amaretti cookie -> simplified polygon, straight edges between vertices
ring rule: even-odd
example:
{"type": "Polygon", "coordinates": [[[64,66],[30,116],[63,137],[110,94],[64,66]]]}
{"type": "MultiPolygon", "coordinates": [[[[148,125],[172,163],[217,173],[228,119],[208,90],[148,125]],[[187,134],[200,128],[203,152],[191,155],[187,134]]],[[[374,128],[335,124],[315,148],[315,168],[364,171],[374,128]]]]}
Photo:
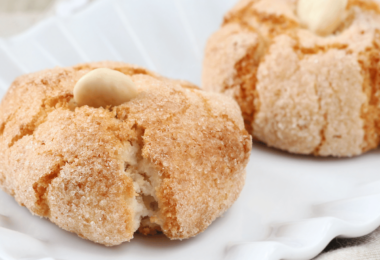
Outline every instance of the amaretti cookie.
{"type": "Polygon", "coordinates": [[[63,229],[76,233],[81,237],[109,246],[117,245],[133,238],[134,232],[138,230],[144,234],[153,234],[160,230],[171,239],[185,239],[204,231],[212,222],[230,207],[240,194],[245,180],[245,168],[251,151],[251,138],[244,128],[240,110],[235,101],[222,95],[203,92],[190,83],[165,78],[139,67],[117,62],[103,62],[86,64],[65,68],[56,68],[22,76],[15,80],[0,105],[0,188],[14,196],[18,203],[26,207],[34,214],[48,219],[63,229]],[[124,96],[119,84],[133,84],[136,91],[129,93],[128,101],[117,105],[117,96],[124,96]],[[91,103],[92,91],[103,95],[101,99],[113,104],[107,105],[91,103]],[[118,94],[102,92],[101,84],[112,84],[106,87],[118,94]],[[99,68],[104,74],[89,75],[99,68]],[[85,89],[94,86],[95,90],[85,89]]]}
{"type": "Polygon", "coordinates": [[[379,103],[380,85],[379,75],[380,47],[380,8],[377,2],[370,0],[298,0],[243,0],[227,13],[221,29],[209,38],[205,54],[202,88],[210,91],[219,92],[235,98],[241,107],[247,128],[254,138],[274,147],[298,154],[312,154],[322,156],[354,156],[377,147],[379,143],[380,123],[379,119],[380,111],[379,103]]]}

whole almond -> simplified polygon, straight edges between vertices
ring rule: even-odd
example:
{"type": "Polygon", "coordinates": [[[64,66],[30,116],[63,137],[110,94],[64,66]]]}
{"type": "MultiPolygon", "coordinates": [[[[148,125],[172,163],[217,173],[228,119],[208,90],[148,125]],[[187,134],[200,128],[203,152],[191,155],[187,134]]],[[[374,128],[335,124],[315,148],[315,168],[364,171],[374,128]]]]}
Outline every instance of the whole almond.
{"type": "Polygon", "coordinates": [[[326,36],[333,33],[339,26],[344,16],[344,14],[347,4],[347,0],[299,0],[297,7],[297,13],[300,20],[302,24],[315,33],[322,36],[326,36]]]}
{"type": "Polygon", "coordinates": [[[129,101],[137,96],[137,88],[130,77],[118,71],[106,68],[100,68],[92,71],[83,76],[76,84],[74,88],[74,99],[78,106],[86,105],[97,108],[100,107],[117,106],[129,101]]]}

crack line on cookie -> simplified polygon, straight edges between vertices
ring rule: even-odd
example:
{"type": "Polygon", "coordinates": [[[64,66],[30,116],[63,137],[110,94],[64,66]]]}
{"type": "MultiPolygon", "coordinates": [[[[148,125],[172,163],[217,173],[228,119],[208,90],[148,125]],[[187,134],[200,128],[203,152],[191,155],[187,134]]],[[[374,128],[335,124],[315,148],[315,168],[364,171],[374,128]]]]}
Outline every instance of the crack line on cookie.
{"type": "Polygon", "coordinates": [[[273,14],[255,11],[252,7],[257,1],[252,1],[248,5],[243,8],[235,13],[231,13],[227,15],[224,19],[223,26],[229,23],[235,22],[245,26],[252,31],[253,29],[245,19],[252,17],[260,24],[266,24],[269,28],[268,34],[269,38],[273,38],[280,34],[291,30],[299,26],[298,22],[284,15],[273,14]]]}
{"type": "Polygon", "coordinates": [[[257,73],[259,66],[260,62],[265,55],[256,55],[256,52],[260,47],[255,45],[248,49],[245,56],[234,65],[236,73],[234,77],[232,86],[231,84],[229,87],[225,81],[222,92],[224,92],[237,86],[239,87],[238,94],[235,90],[234,97],[239,105],[244,112],[242,113],[246,127],[249,132],[253,132],[252,122],[254,121],[255,115],[259,109],[258,104],[255,100],[259,100],[257,91],[256,86],[258,81],[257,77],[257,73]]]}
{"type": "Polygon", "coordinates": [[[364,143],[362,149],[365,152],[378,146],[380,141],[380,109],[379,105],[380,101],[379,99],[380,95],[380,77],[379,73],[380,65],[379,67],[380,55],[379,56],[380,48],[380,30],[375,30],[375,38],[371,46],[364,51],[358,54],[358,60],[360,67],[361,65],[363,80],[363,91],[366,95],[368,100],[368,104],[363,104],[361,110],[361,117],[363,121],[364,139],[364,143]]]}
{"type": "MultiPolygon", "coordinates": [[[[65,94],[65,95],[43,100],[39,112],[32,118],[30,122],[24,125],[20,125],[19,129],[20,133],[14,136],[8,144],[8,147],[11,148],[16,143],[24,137],[27,136],[33,135],[36,129],[45,122],[49,114],[55,110],[56,109],[56,105],[62,101],[67,101],[62,103],[68,103],[71,96],[70,94],[65,94]]],[[[60,107],[64,109],[64,106],[60,107]]]]}
{"type": "Polygon", "coordinates": [[[352,8],[352,6],[356,6],[360,7],[360,9],[372,12],[374,11],[375,12],[378,14],[380,14],[380,7],[376,2],[372,1],[354,0],[349,0],[347,6],[347,10],[352,8]]]}
{"type": "Polygon", "coordinates": [[[36,210],[38,215],[49,218],[50,216],[50,209],[49,205],[47,201],[47,194],[50,186],[54,179],[58,177],[63,168],[68,162],[64,159],[62,155],[60,155],[59,154],[60,160],[53,170],[48,174],[40,178],[37,182],[33,184],[33,189],[35,192],[37,199],[35,203],[36,210]]]}
{"type": "MultiPolygon", "coordinates": [[[[239,128],[233,120],[229,118],[229,116],[225,114],[219,116],[215,116],[212,112],[211,107],[207,99],[198,93],[194,93],[202,100],[204,104],[204,108],[205,108],[209,116],[209,117],[213,118],[217,120],[222,119],[226,120],[231,123],[232,123],[235,131],[240,131],[244,134],[248,134],[247,130],[246,129],[240,130],[239,128]]],[[[244,147],[246,150],[251,149],[251,146],[244,146],[244,147]]],[[[248,156],[247,158],[244,158],[244,160],[248,160],[248,156]]],[[[249,140],[248,143],[251,143],[251,140],[249,140]]]]}
{"type": "Polygon", "coordinates": [[[20,105],[19,107],[17,107],[13,113],[9,114],[7,118],[3,122],[0,126],[0,135],[1,137],[4,133],[4,131],[9,122],[13,119],[18,112],[21,107],[20,105]]]}

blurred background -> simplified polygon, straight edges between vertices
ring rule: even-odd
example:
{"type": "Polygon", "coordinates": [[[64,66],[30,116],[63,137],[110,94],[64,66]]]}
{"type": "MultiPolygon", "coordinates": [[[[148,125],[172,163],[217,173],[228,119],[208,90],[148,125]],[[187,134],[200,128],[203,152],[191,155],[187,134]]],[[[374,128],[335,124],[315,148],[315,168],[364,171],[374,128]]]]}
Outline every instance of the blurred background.
{"type": "Polygon", "coordinates": [[[94,0],[0,0],[0,37],[9,37],[26,30],[42,19],[56,14],[60,16],[66,16],[83,8],[94,0]]]}

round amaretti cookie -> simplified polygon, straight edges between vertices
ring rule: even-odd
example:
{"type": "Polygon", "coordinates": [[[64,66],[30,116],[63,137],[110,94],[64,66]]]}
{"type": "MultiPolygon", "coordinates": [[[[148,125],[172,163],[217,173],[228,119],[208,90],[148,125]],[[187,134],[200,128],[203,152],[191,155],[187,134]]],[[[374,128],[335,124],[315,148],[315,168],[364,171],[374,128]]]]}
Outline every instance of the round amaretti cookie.
{"type": "Polygon", "coordinates": [[[251,138],[244,128],[240,110],[235,101],[220,94],[207,93],[184,81],[170,80],[138,67],[116,62],[102,62],[85,64],[72,67],[51,69],[23,76],[15,80],[0,105],[0,187],[8,193],[14,196],[18,203],[28,208],[33,214],[48,218],[63,229],[76,233],[81,237],[109,246],[117,245],[132,238],[136,229],[145,235],[161,231],[171,239],[185,239],[204,231],[211,223],[232,205],[242,190],[245,179],[245,168],[251,151],[251,138]],[[122,105],[96,108],[87,106],[76,107],[73,101],[73,87],[82,76],[97,68],[109,68],[130,76],[137,89],[137,97],[122,105]]]}
{"type": "MultiPolygon", "coordinates": [[[[242,0],[225,17],[223,27],[209,39],[205,53],[204,67],[202,84],[204,89],[225,94],[234,97],[241,107],[247,130],[252,134],[254,139],[260,140],[268,145],[294,153],[341,157],[358,155],[378,146],[380,129],[380,109],[379,105],[380,85],[380,7],[374,0],[349,0],[346,9],[342,8],[342,19],[337,28],[332,34],[321,36],[303,26],[296,11],[297,0],[242,0]]],[[[330,5],[336,1],[331,0],[330,5]]]]}

